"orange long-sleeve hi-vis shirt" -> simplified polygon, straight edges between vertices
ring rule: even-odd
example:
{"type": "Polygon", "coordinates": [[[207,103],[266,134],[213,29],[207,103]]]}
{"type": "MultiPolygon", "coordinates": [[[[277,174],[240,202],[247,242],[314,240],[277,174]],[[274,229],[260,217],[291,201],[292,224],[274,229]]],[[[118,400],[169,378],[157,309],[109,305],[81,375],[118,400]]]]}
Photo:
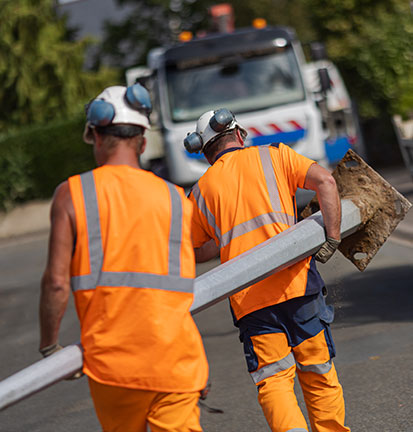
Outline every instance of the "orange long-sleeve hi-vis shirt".
{"type": "MultiPolygon", "coordinates": [[[[238,148],[231,148],[218,155],[217,159],[191,190],[190,198],[194,204],[194,213],[192,225],[192,236],[195,249],[212,238],[220,248],[221,261],[225,262],[235,257],[287,229],[296,223],[296,215],[295,194],[298,187],[303,188],[308,169],[315,162],[297,153],[283,143],[269,146],[238,148]]],[[[314,260],[309,257],[235,294],[230,298],[232,309],[237,319],[256,310],[300,296],[319,292],[324,283],[316,270],[314,260]]]]}

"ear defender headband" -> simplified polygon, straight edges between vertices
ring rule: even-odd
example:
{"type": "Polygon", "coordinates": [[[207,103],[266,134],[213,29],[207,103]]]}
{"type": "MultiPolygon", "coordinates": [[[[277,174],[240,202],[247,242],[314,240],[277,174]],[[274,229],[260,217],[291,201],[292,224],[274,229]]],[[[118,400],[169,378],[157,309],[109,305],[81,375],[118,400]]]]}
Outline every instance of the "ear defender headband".
{"type": "MultiPolygon", "coordinates": [[[[103,99],[95,99],[86,106],[86,114],[87,120],[91,125],[103,127],[110,125],[115,117],[116,113],[115,105],[110,102],[103,99]]],[[[125,93],[124,100],[129,107],[137,111],[143,111],[148,117],[152,109],[152,107],[148,91],[141,85],[137,83],[127,88],[125,93]]]]}
{"type": "Polygon", "coordinates": [[[210,139],[204,144],[204,141],[200,133],[196,132],[190,133],[188,135],[184,140],[184,145],[186,149],[189,153],[197,153],[201,151],[207,144],[213,142],[217,138],[224,132],[231,129],[229,128],[235,120],[235,116],[232,112],[225,108],[214,111],[214,115],[210,119],[208,125],[214,132],[218,133],[210,139]]]}

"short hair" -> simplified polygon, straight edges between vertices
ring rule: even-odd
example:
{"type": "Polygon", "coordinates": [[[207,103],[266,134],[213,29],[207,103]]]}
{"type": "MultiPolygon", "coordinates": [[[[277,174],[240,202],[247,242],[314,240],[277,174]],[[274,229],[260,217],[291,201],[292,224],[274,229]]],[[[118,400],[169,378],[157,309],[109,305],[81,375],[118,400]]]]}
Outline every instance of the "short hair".
{"type": "Polygon", "coordinates": [[[142,126],[125,124],[112,124],[108,126],[96,126],[96,131],[101,135],[109,135],[121,138],[131,138],[138,135],[143,135],[145,130],[142,126]]]}
{"type": "Polygon", "coordinates": [[[232,142],[237,141],[237,135],[236,133],[237,129],[233,129],[220,135],[210,143],[206,147],[203,151],[207,159],[211,160],[214,155],[223,149],[226,144],[232,142]]]}
{"type": "Polygon", "coordinates": [[[96,126],[95,128],[97,133],[101,135],[103,144],[108,152],[113,152],[117,146],[120,139],[127,140],[128,142],[128,146],[135,147],[135,151],[139,151],[144,141],[143,136],[145,128],[135,125],[121,125],[117,124],[103,127],[96,126]]]}

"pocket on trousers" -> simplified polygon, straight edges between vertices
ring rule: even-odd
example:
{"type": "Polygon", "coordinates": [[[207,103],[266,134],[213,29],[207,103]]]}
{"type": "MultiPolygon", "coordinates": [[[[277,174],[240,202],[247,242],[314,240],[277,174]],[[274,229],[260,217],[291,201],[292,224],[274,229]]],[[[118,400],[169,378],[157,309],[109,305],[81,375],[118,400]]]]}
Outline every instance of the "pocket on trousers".
{"type": "Polygon", "coordinates": [[[325,297],[321,293],[318,299],[319,309],[318,316],[325,329],[324,328],[326,343],[328,347],[331,358],[334,358],[336,354],[335,346],[332,335],[331,331],[330,326],[334,319],[334,307],[331,305],[327,305],[325,301],[325,297]]]}
{"type": "Polygon", "coordinates": [[[325,301],[325,297],[321,294],[320,293],[318,300],[318,316],[320,320],[327,324],[331,324],[334,320],[334,306],[332,305],[327,305],[325,301]]]}
{"type": "Polygon", "coordinates": [[[242,340],[244,351],[245,359],[247,364],[248,372],[252,372],[258,369],[258,360],[256,355],[254,351],[254,347],[251,339],[248,334],[243,334],[242,340]]]}
{"type": "Polygon", "coordinates": [[[296,310],[294,313],[294,320],[299,324],[304,324],[314,319],[319,316],[319,307],[317,299],[312,296],[304,297],[302,299],[302,303],[296,310]]]}

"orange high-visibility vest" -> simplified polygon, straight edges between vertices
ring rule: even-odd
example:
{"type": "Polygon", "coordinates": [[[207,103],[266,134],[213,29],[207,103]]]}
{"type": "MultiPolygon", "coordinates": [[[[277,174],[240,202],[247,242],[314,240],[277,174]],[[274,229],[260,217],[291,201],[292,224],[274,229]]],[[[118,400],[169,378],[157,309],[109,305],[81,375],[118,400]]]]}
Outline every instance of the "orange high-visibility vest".
{"type": "MultiPolygon", "coordinates": [[[[314,161],[300,155],[284,144],[243,148],[231,148],[221,153],[215,162],[192,188],[190,198],[195,204],[192,229],[194,247],[199,247],[212,238],[220,248],[221,261],[225,262],[235,257],[287,229],[296,223],[296,213],[295,194],[298,187],[303,188],[307,171],[314,161]]],[[[230,297],[232,309],[237,319],[256,310],[300,296],[317,292],[322,288],[323,283],[310,257],[235,294],[230,297]]]]}
{"type": "Polygon", "coordinates": [[[84,372],[95,381],[109,385],[164,392],[192,392],[204,388],[207,380],[207,362],[200,335],[189,311],[192,302],[195,265],[190,233],[192,205],[181,189],[145,171],[127,166],[104,166],[68,179],[76,217],[76,241],[71,267],[71,283],[81,327],[81,342],[84,349],[84,372]]]}

